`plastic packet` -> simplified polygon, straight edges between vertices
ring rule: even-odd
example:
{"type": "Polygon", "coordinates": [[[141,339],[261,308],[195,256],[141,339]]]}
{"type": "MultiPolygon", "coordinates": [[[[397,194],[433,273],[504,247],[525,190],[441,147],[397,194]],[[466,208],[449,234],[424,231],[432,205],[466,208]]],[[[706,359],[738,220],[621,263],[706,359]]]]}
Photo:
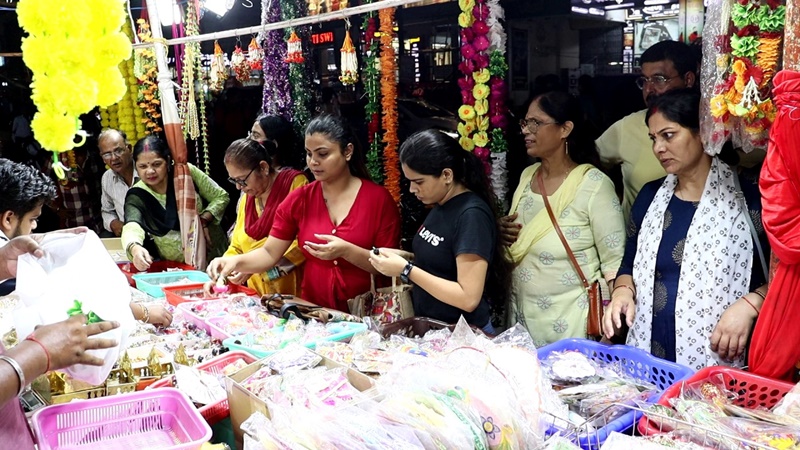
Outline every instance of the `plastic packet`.
{"type": "Polygon", "coordinates": [[[293,344],[265,358],[262,364],[277,373],[282,374],[291,371],[301,370],[318,366],[323,358],[302,345],[293,344]]]}
{"type": "Polygon", "coordinates": [[[178,389],[184,392],[195,403],[203,405],[209,405],[226,399],[227,395],[221,379],[214,375],[194,368],[177,364],[173,364],[175,371],[175,379],[178,389]]]}
{"type": "Polygon", "coordinates": [[[270,420],[260,412],[255,412],[247,419],[242,423],[240,427],[243,433],[244,450],[292,450],[295,448],[291,444],[286,442],[282,439],[270,420]]]}
{"type": "Polygon", "coordinates": [[[582,416],[594,419],[594,426],[604,426],[612,421],[628,412],[630,409],[621,405],[633,405],[635,400],[643,399],[643,395],[635,386],[628,384],[620,384],[622,385],[612,386],[607,390],[597,395],[591,396],[580,401],[579,406],[579,411],[582,416]]]}
{"type": "Polygon", "coordinates": [[[543,450],[580,450],[581,448],[576,445],[569,440],[561,436],[554,436],[546,440],[543,450]]]}
{"type": "Polygon", "coordinates": [[[796,419],[800,420],[800,383],[798,383],[774,406],[773,411],[776,414],[790,416],[796,419]]]}
{"type": "Polygon", "coordinates": [[[654,442],[649,442],[639,438],[616,432],[611,432],[606,440],[600,448],[600,450],[628,450],[632,449],[643,450],[663,450],[669,448],[654,442]]]}
{"type": "Polygon", "coordinates": [[[334,361],[348,366],[352,364],[354,360],[354,350],[350,343],[330,341],[322,341],[317,344],[314,351],[318,354],[334,361]]]}
{"type": "Polygon", "coordinates": [[[542,369],[547,376],[553,381],[557,383],[578,383],[583,384],[600,379],[600,366],[584,354],[578,351],[551,352],[541,363],[542,369]]]}
{"type": "Polygon", "coordinates": [[[470,326],[462,315],[459,319],[452,333],[446,343],[444,350],[449,351],[461,347],[467,347],[472,346],[476,338],[476,336],[470,326]]]}
{"type": "Polygon", "coordinates": [[[735,434],[746,440],[751,441],[772,448],[796,448],[800,443],[800,428],[796,426],[777,425],[766,423],[761,421],[735,417],[727,417],[720,419],[722,425],[734,431],[735,434]]]}

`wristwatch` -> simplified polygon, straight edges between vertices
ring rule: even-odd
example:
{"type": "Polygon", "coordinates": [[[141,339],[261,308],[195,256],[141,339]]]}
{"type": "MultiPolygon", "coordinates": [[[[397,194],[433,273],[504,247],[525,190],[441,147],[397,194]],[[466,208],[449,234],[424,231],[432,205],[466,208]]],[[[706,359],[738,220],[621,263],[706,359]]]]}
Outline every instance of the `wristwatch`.
{"type": "Polygon", "coordinates": [[[401,281],[405,284],[409,284],[410,282],[409,277],[410,273],[414,266],[412,262],[409,261],[405,266],[400,275],[400,277],[401,281]]]}

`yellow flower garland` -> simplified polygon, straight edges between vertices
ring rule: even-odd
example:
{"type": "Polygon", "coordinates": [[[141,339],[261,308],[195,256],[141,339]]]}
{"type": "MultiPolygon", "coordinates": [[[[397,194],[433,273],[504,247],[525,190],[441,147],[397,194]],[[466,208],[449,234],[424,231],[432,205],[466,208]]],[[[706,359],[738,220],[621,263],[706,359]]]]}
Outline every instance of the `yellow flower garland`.
{"type": "Polygon", "coordinates": [[[45,149],[58,152],[68,151],[76,146],[74,139],[80,128],[79,116],[97,106],[106,107],[115,103],[124,95],[126,87],[117,65],[131,55],[131,42],[120,29],[125,19],[124,0],[84,0],[77,2],[53,2],[49,0],[21,0],[16,8],[20,26],[30,35],[22,41],[23,60],[33,73],[32,98],[38,109],[31,124],[34,136],[45,149]]]}

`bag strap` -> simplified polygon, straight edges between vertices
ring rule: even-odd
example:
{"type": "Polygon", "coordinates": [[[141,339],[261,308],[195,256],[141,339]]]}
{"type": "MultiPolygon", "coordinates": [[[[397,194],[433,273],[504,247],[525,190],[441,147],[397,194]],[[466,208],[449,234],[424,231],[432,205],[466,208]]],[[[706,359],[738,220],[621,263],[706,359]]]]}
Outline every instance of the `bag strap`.
{"type": "Polygon", "coordinates": [[[750,216],[748,207],[741,187],[738,173],[735,168],[731,168],[733,175],[736,192],[736,197],[742,207],[745,218],[749,226],[752,238],[760,260],[763,273],[766,281],[769,281],[769,267],[766,262],[765,256],[763,250],[760,240],[756,232],[755,226],[750,216]]]}
{"type": "Polygon", "coordinates": [[[558,236],[562,243],[571,262],[587,291],[591,288],[584,274],[558,224],[550,205],[541,175],[541,172],[536,174],[538,186],[544,202],[547,211],[551,221],[558,236]]]}

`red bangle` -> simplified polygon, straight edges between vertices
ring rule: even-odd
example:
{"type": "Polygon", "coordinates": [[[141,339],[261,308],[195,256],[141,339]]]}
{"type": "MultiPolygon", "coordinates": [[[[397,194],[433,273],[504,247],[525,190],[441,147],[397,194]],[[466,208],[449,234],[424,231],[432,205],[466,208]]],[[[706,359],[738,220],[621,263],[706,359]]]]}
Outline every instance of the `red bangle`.
{"type": "Polygon", "coordinates": [[[620,285],[615,285],[612,291],[612,296],[613,294],[613,292],[620,288],[627,288],[633,295],[635,300],[636,294],[636,292],[632,286],[625,284],[618,284],[620,285]]]}
{"type": "Polygon", "coordinates": [[[32,334],[25,338],[25,340],[28,340],[34,342],[40,346],[43,350],[45,353],[47,360],[47,367],[45,371],[45,373],[46,373],[50,371],[51,361],[51,357],[48,350],[46,348],[39,340],[35,338],[34,334],[32,332],[32,334]]]}
{"type": "Polygon", "coordinates": [[[754,305],[751,301],[744,296],[742,296],[742,300],[743,299],[756,311],[757,315],[761,313],[760,312],[754,305]]]}

